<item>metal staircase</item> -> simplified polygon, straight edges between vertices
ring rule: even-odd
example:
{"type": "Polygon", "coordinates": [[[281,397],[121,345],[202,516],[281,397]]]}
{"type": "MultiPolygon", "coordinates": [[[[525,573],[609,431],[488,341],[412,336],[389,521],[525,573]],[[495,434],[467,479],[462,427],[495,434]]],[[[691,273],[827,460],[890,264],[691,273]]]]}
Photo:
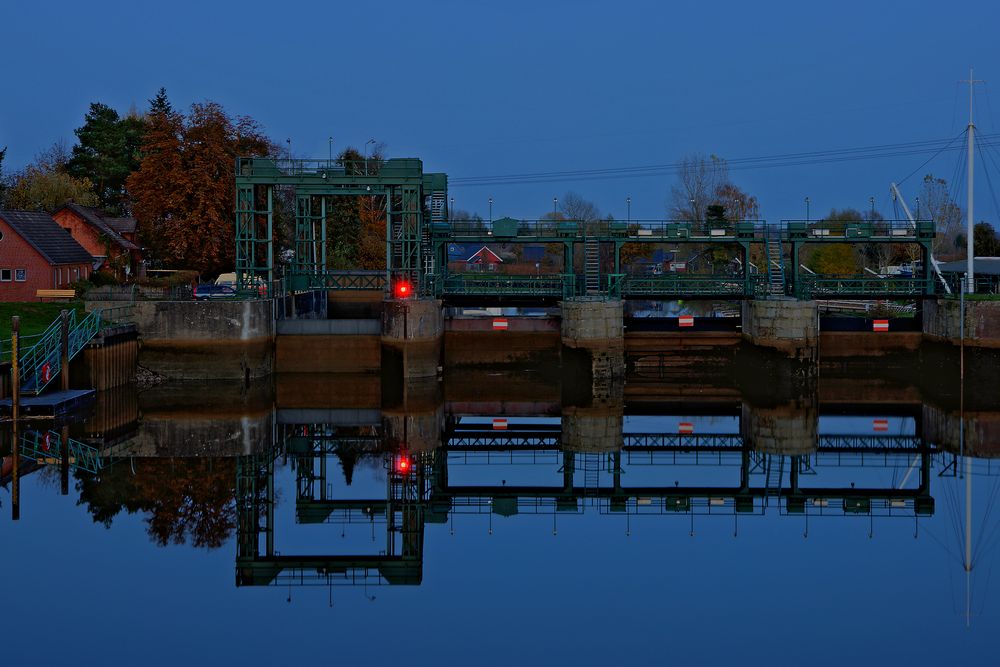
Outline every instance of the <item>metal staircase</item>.
{"type": "Polygon", "coordinates": [[[584,475],[584,496],[597,496],[599,489],[601,461],[598,454],[586,453],[582,455],[582,468],[584,475]]]}
{"type": "MultiPolygon", "coordinates": [[[[21,455],[42,464],[55,464],[61,462],[62,450],[62,442],[60,434],[55,431],[27,431],[21,437],[21,455]]],[[[108,462],[103,460],[98,449],[92,446],[67,437],[68,462],[71,468],[97,474],[108,462]]]]}
{"type": "MultiPolygon", "coordinates": [[[[43,333],[34,345],[23,350],[19,355],[19,370],[20,394],[37,395],[59,374],[61,366],[61,317],[55,320],[43,333]]],[[[69,332],[68,339],[70,359],[74,358],[101,329],[101,309],[96,309],[77,321],[77,314],[75,310],[69,310],[69,332]]]]}
{"type": "Polygon", "coordinates": [[[585,251],[585,277],[586,291],[587,295],[591,295],[598,294],[600,290],[600,243],[598,239],[592,236],[586,238],[584,243],[585,251]]]}
{"type": "Polygon", "coordinates": [[[772,296],[785,296],[785,277],[782,246],[780,229],[772,224],[765,227],[765,247],[767,262],[767,295],[772,296]]]}
{"type": "Polygon", "coordinates": [[[766,484],[765,505],[769,505],[772,498],[777,502],[780,497],[781,489],[783,480],[784,456],[780,456],[768,455],[766,469],[766,484]]]}

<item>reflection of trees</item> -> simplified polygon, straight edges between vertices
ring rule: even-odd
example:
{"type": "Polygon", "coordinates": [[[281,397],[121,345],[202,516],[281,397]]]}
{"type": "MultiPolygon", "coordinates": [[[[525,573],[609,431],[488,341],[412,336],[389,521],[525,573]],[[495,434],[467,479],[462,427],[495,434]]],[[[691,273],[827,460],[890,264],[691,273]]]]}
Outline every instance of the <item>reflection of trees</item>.
{"type": "Polygon", "coordinates": [[[147,531],[152,540],[161,546],[190,542],[194,547],[218,548],[228,540],[236,525],[235,489],[236,467],[234,459],[185,458],[181,459],[135,459],[133,465],[123,462],[104,471],[97,477],[83,477],[78,480],[79,504],[85,504],[94,520],[110,528],[114,517],[124,510],[131,514],[141,512],[146,514],[147,531]]]}

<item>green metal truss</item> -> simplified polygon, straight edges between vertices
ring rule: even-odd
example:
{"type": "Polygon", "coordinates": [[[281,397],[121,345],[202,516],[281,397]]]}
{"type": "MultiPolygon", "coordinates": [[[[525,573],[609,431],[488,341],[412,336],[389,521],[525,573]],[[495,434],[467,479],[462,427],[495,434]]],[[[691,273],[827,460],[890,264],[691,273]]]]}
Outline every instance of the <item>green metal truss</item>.
{"type": "Polygon", "coordinates": [[[386,224],[386,268],[381,287],[403,278],[412,282],[420,294],[428,294],[425,276],[434,274],[434,266],[428,225],[447,218],[447,178],[445,174],[424,174],[421,160],[409,158],[346,164],[329,160],[276,160],[265,158],[238,158],[236,164],[236,269],[239,288],[252,293],[260,280],[273,281],[275,277],[274,226],[276,188],[293,188],[295,193],[295,221],[292,247],[294,254],[286,275],[289,290],[307,289],[332,283],[335,289],[343,281],[338,277],[327,279],[329,272],[326,250],[328,238],[326,223],[329,198],[337,196],[375,196],[383,202],[386,224]]]}

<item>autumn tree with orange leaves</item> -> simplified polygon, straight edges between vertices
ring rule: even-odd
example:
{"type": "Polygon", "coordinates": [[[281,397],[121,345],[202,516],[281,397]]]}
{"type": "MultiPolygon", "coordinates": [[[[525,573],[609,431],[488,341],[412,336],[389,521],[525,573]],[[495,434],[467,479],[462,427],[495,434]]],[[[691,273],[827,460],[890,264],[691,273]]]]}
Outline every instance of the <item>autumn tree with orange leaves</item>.
{"type": "Polygon", "coordinates": [[[266,156],[274,153],[273,147],[257,122],[246,116],[231,118],[219,104],[212,102],[193,104],[187,116],[172,109],[162,93],[152,101],[139,167],[127,180],[127,188],[133,200],[133,212],[139,224],[141,236],[152,258],[168,267],[194,269],[204,274],[232,270],[235,265],[235,190],[234,167],[237,156],[266,156]]]}

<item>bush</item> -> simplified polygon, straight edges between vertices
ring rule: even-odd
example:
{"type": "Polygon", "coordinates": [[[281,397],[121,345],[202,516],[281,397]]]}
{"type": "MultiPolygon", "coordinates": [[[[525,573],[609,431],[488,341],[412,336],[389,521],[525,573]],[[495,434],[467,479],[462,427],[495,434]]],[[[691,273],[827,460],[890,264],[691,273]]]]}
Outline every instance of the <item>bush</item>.
{"type": "Polygon", "coordinates": [[[115,285],[120,285],[121,281],[111,272],[101,270],[91,274],[89,280],[94,286],[115,285]]]}
{"type": "Polygon", "coordinates": [[[166,288],[177,287],[199,282],[200,275],[198,271],[190,270],[179,270],[169,275],[164,277],[145,278],[139,281],[139,285],[146,287],[155,287],[166,288]]]}

